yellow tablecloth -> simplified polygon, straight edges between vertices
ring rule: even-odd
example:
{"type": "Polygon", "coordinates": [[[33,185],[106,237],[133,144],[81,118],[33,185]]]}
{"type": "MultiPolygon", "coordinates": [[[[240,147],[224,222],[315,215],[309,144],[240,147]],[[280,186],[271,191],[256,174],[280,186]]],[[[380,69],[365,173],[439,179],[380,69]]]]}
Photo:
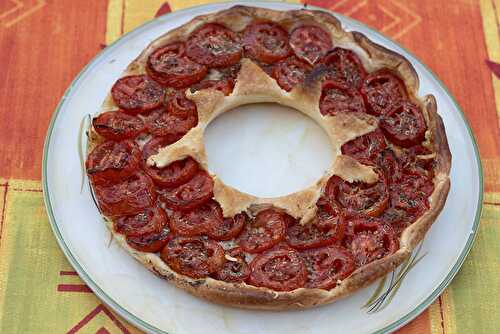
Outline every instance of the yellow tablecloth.
{"type": "MultiPolygon", "coordinates": [[[[0,333],[132,333],[139,332],[104,306],[75,273],[58,247],[50,229],[43,203],[40,182],[42,147],[49,120],[66,87],[85,64],[105,46],[155,15],[208,2],[201,0],[108,0],[78,1],[48,0],[0,0],[0,144],[2,155],[0,162],[0,197],[1,218],[0,239],[0,333]]],[[[419,0],[317,0],[306,2],[330,9],[362,21],[402,43],[428,65],[446,84],[464,109],[478,140],[485,176],[485,191],[484,208],[477,240],[463,267],[448,289],[420,316],[402,329],[400,333],[500,333],[500,152],[500,81],[493,71],[499,75],[500,49],[499,38],[500,2],[496,0],[463,0],[457,1],[419,0]]]]}

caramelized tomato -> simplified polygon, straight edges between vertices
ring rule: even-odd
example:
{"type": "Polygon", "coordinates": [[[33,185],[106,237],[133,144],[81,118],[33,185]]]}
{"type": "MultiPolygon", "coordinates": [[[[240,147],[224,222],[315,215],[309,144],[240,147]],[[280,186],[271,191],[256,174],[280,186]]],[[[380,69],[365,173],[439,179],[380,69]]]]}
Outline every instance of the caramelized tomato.
{"type": "Polygon", "coordinates": [[[291,47],[297,56],[313,66],[316,62],[321,58],[332,48],[332,39],[328,32],[317,26],[309,25],[303,25],[293,30],[290,36],[290,43],[291,47]]]}
{"type": "Polygon", "coordinates": [[[273,22],[253,22],[246,27],[243,33],[244,50],[251,58],[267,64],[271,64],[276,62],[289,56],[291,52],[289,44],[287,31],[278,24],[273,22]]]}
{"type": "Polygon", "coordinates": [[[267,209],[258,213],[254,220],[251,223],[247,223],[243,231],[238,240],[238,242],[243,251],[250,253],[258,253],[271,248],[284,239],[285,235],[286,223],[285,214],[271,209],[267,209]]]}
{"type": "Polygon", "coordinates": [[[348,213],[357,214],[365,214],[371,216],[378,216],[382,214],[383,210],[387,207],[389,199],[388,186],[385,176],[381,172],[377,173],[379,177],[378,181],[372,184],[368,184],[363,182],[350,182],[342,180],[339,176],[332,176],[327,183],[325,190],[325,195],[329,198],[337,201],[341,207],[345,209],[348,213]]]}
{"type": "Polygon", "coordinates": [[[354,257],[357,268],[374,261],[382,258],[397,251],[399,247],[398,239],[391,227],[376,219],[365,217],[359,217],[351,221],[349,231],[350,237],[348,243],[348,245],[354,257]]]}
{"type": "Polygon", "coordinates": [[[144,252],[156,253],[157,252],[164,248],[168,241],[171,237],[167,230],[161,230],[163,231],[137,236],[127,236],[126,241],[129,246],[137,250],[144,252]]]}
{"type": "Polygon", "coordinates": [[[289,91],[297,84],[303,81],[311,68],[308,64],[300,60],[295,57],[290,57],[274,65],[271,75],[277,82],[282,89],[289,91]]]}
{"type": "MultiPolygon", "coordinates": [[[[336,217],[337,218],[335,222],[333,216],[324,211],[317,213],[323,217],[302,225],[294,220],[294,223],[288,225],[286,232],[286,242],[294,249],[302,250],[326,246],[334,243],[342,238],[344,230],[344,223],[342,218],[336,217]],[[319,219],[322,219],[321,223],[317,223],[319,219]],[[331,216],[325,219],[327,214],[331,216]],[[330,225],[326,223],[327,219],[330,224],[330,225]]],[[[325,210],[323,205],[322,207],[319,210],[325,210]]]]}
{"type": "Polygon", "coordinates": [[[164,86],[176,88],[182,88],[187,87],[201,80],[207,74],[207,67],[197,63],[188,58],[185,54],[185,47],[183,43],[179,42],[175,42],[159,48],[153,51],[148,58],[146,69],[149,76],[154,80],[164,86]]]}
{"type": "Polygon", "coordinates": [[[116,216],[133,215],[141,212],[155,204],[156,198],[153,182],[144,172],[139,172],[120,182],[112,185],[94,185],[95,194],[101,210],[104,215],[110,217],[116,216]]]}
{"type": "Polygon", "coordinates": [[[212,179],[205,171],[199,170],[198,172],[190,181],[175,188],[165,189],[162,193],[160,198],[167,207],[173,210],[188,211],[193,209],[203,204],[213,197],[213,188],[214,184],[212,179]]]}
{"type": "Polygon", "coordinates": [[[355,90],[348,88],[337,81],[330,80],[323,83],[319,107],[322,115],[335,115],[344,112],[365,112],[364,102],[362,96],[355,90]]]}
{"type": "Polygon", "coordinates": [[[245,255],[239,247],[237,247],[227,251],[226,260],[222,268],[220,269],[213,275],[215,279],[233,283],[238,283],[243,282],[247,280],[250,274],[250,269],[245,259],[245,255]]]}
{"type": "Polygon", "coordinates": [[[132,140],[126,140],[121,142],[107,141],[95,147],[88,156],[86,163],[86,170],[92,183],[96,185],[116,183],[134,174],[140,168],[140,152],[138,147],[132,140]]]}
{"type": "Polygon", "coordinates": [[[353,255],[346,249],[340,246],[333,246],[325,247],[303,251],[300,254],[304,261],[308,272],[307,282],[305,284],[305,288],[316,288],[328,290],[333,288],[341,281],[349,276],[355,270],[355,263],[353,255]]]}
{"type": "Polygon", "coordinates": [[[209,201],[190,211],[185,212],[181,211],[174,211],[171,216],[170,227],[171,231],[176,235],[189,237],[202,235],[206,234],[213,226],[217,226],[222,223],[223,219],[222,210],[217,202],[213,200],[209,200],[209,201]]]}
{"type": "Polygon", "coordinates": [[[214,23],[208,23],[195,30],[190,36],[186,44],[186,52],[187,56],[196,62],[211,67],[224,67],[232,65],[240,61],[242,50],[242,46],[237,36],[234,32],[220,24],[214,23]]]}
{"type": "Polygon", "coordinates": [[[383,115],[387,113],[401,100],[407,98],[407,93],[406,88],[402,80],[392,72],[386,69],[382,69],[368,75],[364,81],[361,90],[362,95],[363,95],[369,112],[377,116],[383,115]]]}
{"type": "Polygon", "coordinates": [[[151,134],[155,136],[169,138],[169,142],[174,142],[182,137],[192,128],[198,124],[198,116],[196,106],[193,102],[185,97],[184,92],[178,91],[167,96],[167,103],[166,110],[156,110],[149,114],[146,119],[146,127],[151,134]]]}
{"type": "Polygon", "coordinates": [[[245,213],[240,213],[231,218],[225,218],[221,220],[213,221],[209,228],[207,233],[210,238],[221,241],[230,240],[236,238],[240,234],[243,229],[249,218],[245,213]]]}
{"type": "Polygon", "coordinates": [[[135,75],[121,78],[112,86],[111,95],[117,106],[129,113],[143,113],[156,108],[160,107],[163,99],[164,91],[162,87],[144,75],[135,75]]]}
{"type": "Polygon", "coordinates": [[[129,115],[119,111],[108,111],[110,112],[105,112],[94,118],[93,117],[92,123],[93,127],[97,133],[107,139],[114,140],[130,139],[138,136],[145,128],[143,121],[139,118],[135,116],[129,115]]]}
{"type": "Polygon", "coordinates": [[[161,259],[171,267],[174,271],[192,278],[204,278],[216,272],[221,269],[225,262],[224,251],[222,247],[215,241],[198,237],[173,237],[163,249],[160,254],[161,259]]]}
{"type": "Polygon", "coordinates": [[[408,101],[402,101],[396,105],[387,113],[381,118],[380,125],[386,136],[391,142],[403,147],[410,147],[420,143],[424,138],[427,127],[422,112],[418,106],[408,101]]]}
{"type": "Polygon", "coordinates": [[[327,72],[325,79],[327,80],[336,81],[346,87],[357,90],[361,87],[366,76],[366,72],[362,63],[356,54],[352,51],[338,47],[334,49],[321,59],[320,63],[326,68],[327,72]]]}
{"type": "Polygon", "coordinates": [[[342,154],[350,156],[354,158],[362,163],[367,164],[373,164],[380,155],[382,151],[386,148],[386,144],[385,139],[382,132],[378,129],[369,133],[358,137],[342,145],[341,150],[342,154]]]}
{"type": "Polygon", "coordinates": [[[168,218],[164,210],[158,207],[151,207],[137,214],[133,215],[119,217],[114,220],[114,228],[116,232],[129,236],[139,236],[148,234],[161,232],[168,223],[168,218]]]}
{"type": "Polygon", "coordinates": [[[269,288],[278,291],[290,291],[304,286],[307,279],[307,270],[304,262],[296,251],[288,249],[278,249],[269,251],[263,254],[257,255],[250,264],[251,272],[249,279],[249,284],[256,286],[269,288]]]}

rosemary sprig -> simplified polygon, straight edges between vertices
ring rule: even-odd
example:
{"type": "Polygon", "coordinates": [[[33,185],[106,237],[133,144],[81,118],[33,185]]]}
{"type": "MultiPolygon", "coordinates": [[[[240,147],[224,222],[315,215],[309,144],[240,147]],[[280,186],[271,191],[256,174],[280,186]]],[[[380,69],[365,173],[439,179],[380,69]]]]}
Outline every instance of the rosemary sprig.
{"type": "Polygon", "coordinates": [[[419,246],[414,254],[406,259],[401,265],[399,270],[393,270],[391,273],[391,278],[388,286],[385,292],[381,294],[381,292],[385,284],[387,276],[383,279],[370,298],[362,308],[368,308],[368,314],[375,313],[382,310],[389,305],[399,289],[404,279],[411,269],[427,255],[427,253],[420,256],[419,255],[422,249],[423,241],[419,246]]]}

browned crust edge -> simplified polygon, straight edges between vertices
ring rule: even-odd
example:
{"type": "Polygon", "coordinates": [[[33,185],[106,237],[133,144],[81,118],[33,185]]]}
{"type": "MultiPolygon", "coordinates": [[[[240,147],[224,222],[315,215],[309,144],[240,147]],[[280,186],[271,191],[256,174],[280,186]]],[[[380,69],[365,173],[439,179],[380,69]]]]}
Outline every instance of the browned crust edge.
{"type": "MultiPolygon", "coordinates": [[[[288,292],[278,292],[268,289],[242,284],[227,283],[209,278],[203,279],[192,279],[174,272],[155,254],[139,252],[129,246],[122,235],[115,232],[111,220],[105,219],[107,226],[119,244],[152,272],[194,295],[213,302],[241,308],[279,311],[284,310],[308,308],[329,303],[348,295],[366,286],[395,269],[408,257],[419,242],[424,238],[425,234],[437,217],[444,206],[450,185],[449,176],[451,157],[442,120],[437,113],[436,101],[433,96],[427,95],[422,103],[427,114],[431,140],[437,153],[437,161],[434,191],[430,198],[430,210],[404,231],[401,237],[399,250],[391,255],[359,268],[332,290],[309,289],[303,288],[288,292]]],[[[346,33],[342,31],[340,22],[332,15],[323,11],[299,10],[280,12],[266,9],[241,6],[236,6],[226,10],[197,17],[184,25],[169,32],[167,38],[161,37],[162,43],[179,37],[203,23],[239,13],[253,17],[257,16],[272,19],[277,15],[281,18],[288,15],[290,20],[316,18],[338,30],[340,36],[349,35],[372,58],[377,60],[380,66],[386,66],[398,72],[404,80],[415,99],[419,85],[418,77],[412,65],[406,58],[371,41],[359,32],[346,33]]],[[[90,128],[89,143],[89,150],[101,140],[90,128]]],[[[133,72],[140,65],[140,61],[133,61],[126,72],[133,72]]],[[[143,60],[148,47],[138,58],[143,60]]]]}

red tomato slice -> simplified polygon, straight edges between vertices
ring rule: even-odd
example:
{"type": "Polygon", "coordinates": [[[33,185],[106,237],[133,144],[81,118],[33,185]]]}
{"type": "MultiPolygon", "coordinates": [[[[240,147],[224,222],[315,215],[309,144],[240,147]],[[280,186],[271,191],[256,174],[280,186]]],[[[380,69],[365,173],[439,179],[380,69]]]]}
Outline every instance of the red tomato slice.
{"type": "Polygon", "coordinates": [[[280,87],[287,91],[289,91],[297,84],[303,81],[311,68],[308,64],[302,61],[295,57],[290,57],[286,59],[275,64],[272,71],[271,76],[276,80],[280,87]]]}
{"type": "Polygon", "coordinates": [[[155,50],[149,55],[146,68],[146,71],[151,78],[160,84],[164,86],[176,88],[185,88],[201,80],[207,74],[207,67],[190,60],[185,54],[185,47],[183,43],[175,42],[159,48],[155,50]]]}
{"type": "Polygon", "coordinates": [[[288,249],[279,249],[275,250],[271,250],[265,253],[257,255],[250,264],[251,272],[248,282],[252,285],[262,287],[266,287],[278,291],[289,291],[303,287],[307,280],[307,270],[304,262],[296,251],[288,249]]]}
{"type": "Polygon", "coordinates": [[[399,101],[408,97],[404,83],[395,73],[386,69],[382,69],[368,75],[362,85],[361,92],[365,100],[369,112],[377,116],[383,115],[389,112],[399,101]]]}
{"type": "Polygon", "coordinates": [[[167,103],[166,110],[157,110],[150,113],[146,118],[146,127],[153,136],[162,137],[167,137],[170,142],[174,142],[182,137],[192,128],[198,124],[198,117],[196,105],[190,100],[185,97],[184,92],[178,91],[167,96],[167,103]]]}
{"type": "Polygon", "coordinates": [[[331,245],[331,246],[307,250],[300,253],[300,255],[306,264],[308,271],[308,277],[304,287],[309,288],[316,288],[328,290],[333,288],[341,281],[349,276],[355,270],[355,262],[352,254],[346,249],[339,246],[331,245]]]}
{"type": "Polygon", "coordinates": [[[385,140],[383,133],[378,129],[369,133],[356,138],[342,145],[341,150],[343,154],[350,156],[354,158],[362,163],[372,165],[374,164],[381,153],[387,146],[385,140]]]}
{"type": "Polygon", "coordinates": [[[163,230],[160,232],[154,232],[154,233],[137,236],[127,236],[126,239],[127,244],[131,247],[142,252],[147,252],[154,253],[158,252],[165,247],[168,241],[171,237],[167,230],[163,230]]]}
{"type": "Polygon", "coordinates": [[[341,207],[351,214],[365,214],[371,216],[380,216],[389,203],[389,197],[387,181],[384,175],[379,172],[379,177],[378,181],[372,184],[369,184],[361,182],[355,182],[351,183],[342,179],[337,176],[332,176],[327,183],[325,190],[325,195],[330,199],[338,202],[341,207]]]}
{"type": "Polygon", "coordinates": [[[242,46],[236,33],[220,24],[214,23],[207,23],[194,31],[190,36],[186,44],[186,52],[187,56],[196,62],[211,67],[226,67],[235,64],[240,60],[242,52],[242,46]]]}
{"type": "Polygon", "coordinates": [[[353,255],[355,260],[356,266],[360,267],[391,254],[397,251],[399,247],[399,242],[394,232],[390,226],[383,224],[380,220],[367,217],[358,217],[353,219],[349,224],[349,231],[347,240],[347,244],[353,255]]]}
{"type": "Polygon", "coordinates": [[[205,203],[190,211],[185,212],[181,211],[174,211],[171,216],[170,227],[171,231],[176,235],[189,237],[202,235],[206,235],[213,225],[221,224],[223,220],[222,210],[217,202],[213,200],[210,200],[205,203]]]}
{"type": "Polygon", "coordinates": [[[267,64],[271,64],[287,57],[292,53],[289,44],[287,31],[282,27],[276,23],[272,22],[253,22],[246,27],[243,33],[244,50],[251,58],[267,64]]]}
{"type": "Polygon", "coordinates": [[[338,216],[334,217],[331,213],[326,211],[326,203],[322,204],[320,200],[318,207],[318,217],[317,219],[303,225],[294,220],[293,223],[289,223],[286,232],[286,240],[289,246],[293,247],[295,249],[302,250],[320,247],[330,245],[337,241],[342,239],[345,226],[342,218],[338,216]]]}
{"type": "Polygon", "coordinates": [[[132,175],[138,171],[140,166],[140,152],[138,147],[132,140],[126,140],[121,142],[107,141],[95,147],[88,156],[86,163],[86,170],[92,183],[95,185],[109,184],[118,182],[132,175]]]}
{"type": "Polygon", "coordinates": [[[238,247],[226,251],[230,258],[229,260],[226,256],[226,260],[222,268],[217,271],[213,276],[215,279],[232,283],[238,283],[243,282],[247,280],[250,274],[250,269],[245,259],[245,255],[242,250],[238,247]]]}
{"type": "Polygon", "coordinates": [[[348,88],[337,81],[328,80],[323,83],[320,101],[320,111],[322,115],[334,115],[345,112],[347,113],[352,112],[366,112],[362,96],[355,90],[348,88]]]}
{"type": "Polygon", "coordinates": [[[129,115],[119,111],[108,111],[110,112],[105,112],[94,118],[93,117],[92,123],[93,127],[97,133],[107,139],[119,141],[118,140],[135,138],[145,129],[145,125],[141,119],[135,116],[129,115]]]}
{"type": "Polygon", "coordinates": [[[160,107],[163,99],[164,91],[162,87],[144,75],[135,75],[133,76],[127,76],[120,79],[114,84],[111,90],[112,98],[119,107],[127,112],[136,114],[145,112],[160,107]]]}
{"type": "Polygon", "coordinates": [[[332,48],[332,40],[330,34],[318,26],[308,25],[303,25],[293,30],[290,36],[290,45],[297,56],[312,65],[316,63],[320,59],[332,48]]]}
{"type": "Polygon", "coordinates": [[[356,90],[360,89],[366,76],[366,72],[364,67],[358,56],[353,51],[337,47],[331,51],[324,57],[321,59],[320,63],[326,68],[327,72],[325,79],[338,82],[345,87],[356,90]]]}
{"type": "Polygon", "coordinates": [[[139,172],[119,183],[112,185],[94,185],[95,194],[101,210],[104,215],[110,217],[117,216],[132,215],[140,213],[146,209],[155,205],[156,199],[156,194],[152,180],[144,172],[139,172]]]}
{"type": "Polygon", "coordinates": [[[154,208],[149,208],[144,211],[134,215],[125,216],[119,217],[114,220],[114,228],[116,232],[129,236],[139,236],[148,234],[161,232],[168,223],[168,218],[164,210],[159,207],[152,207],[154,208]]]}
{"type": "Polygon", "coordinates": [[[204,170],[199,170],[198,172],[190,181],[175,188],[169,189],[165,189],[161,194],[160,198],[167,207],[173,210],[188,211],[196,208],[206,202],[213,197],[213,188],[214,184],[212,179],[204,170]]]}
{"type": "Polygon", "coordinates": [[[204,278],[216,272],[221,269],[225,262],[224,251],[222,247],[213,240],[196,237],[173,237],[163,249],[160,254],[161,259],[175,271],[181,274],[194,278],[204,278]]]}
{"type": "Polygon", "coordinates": [[[380,125],[386,136],[389,140],[397,145],[404,147],[410,147],[420,143],[425,139],[425,134],[427,127],[421,109],[416,105],[408,101],[402,101],[396,105],[387,113],[381,118],[380,125]]]}
{"type": "MultiPolygon", "coordinates": [[[[240,234],[249,218],[245,213],[240,213],[231,218],[224,218],[221,220],[213,220],[210,225],[207,233],[209,237],[216,240],[223,241],[230,240],[236,238],[240,234]]],[[[220,213],[222,217],[222,209],[220,213]]]]}
{"type": "Polygon", "coordinates": [[[267,209],[258,213],[254,220],[250,223],[247,223],[243,231],[238,240],[238,242],[243,251],[250,253],[258,253],[271,248],[284,239],[285,235],[286,223],[285,214],[272,209],[267,209]]]}

